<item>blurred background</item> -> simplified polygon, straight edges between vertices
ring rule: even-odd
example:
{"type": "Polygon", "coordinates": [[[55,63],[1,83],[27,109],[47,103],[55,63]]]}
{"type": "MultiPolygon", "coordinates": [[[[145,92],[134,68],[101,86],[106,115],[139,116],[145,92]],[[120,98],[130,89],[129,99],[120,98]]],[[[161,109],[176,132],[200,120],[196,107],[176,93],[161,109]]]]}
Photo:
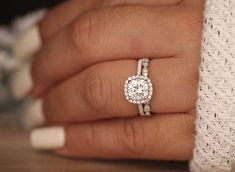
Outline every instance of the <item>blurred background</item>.
{"type": "Polygon", "coordinates": [[[53,6],[62,1],[63,0],[14,0],[16,1],[8,0],[1,0],[0,5],[0,23],[5,24],[9,23],[11,21],[16,17],[20,15],[23,15],[29,12],[36,10],[40,8],[45,8],[45,7],[49,8],[53,6]]]}
{"type": "Polygon", "coordinates": [[[12,48],[20,35],[32,25],[42,18],[45,13],[46,9],[51,8],[61,2],[63,0],[18,0],[14,1],[10,0],[1,0],[0,3],[0,125],[15,126],[16,124],[20,124],[20,117],[22,110],[24,106],[28,100],[16,101],[13,97],[11,91],[11,86],[10,82],[12,77],[17,70],[21,66],[23,62],[19,61],[14,55],[12,48]]]}

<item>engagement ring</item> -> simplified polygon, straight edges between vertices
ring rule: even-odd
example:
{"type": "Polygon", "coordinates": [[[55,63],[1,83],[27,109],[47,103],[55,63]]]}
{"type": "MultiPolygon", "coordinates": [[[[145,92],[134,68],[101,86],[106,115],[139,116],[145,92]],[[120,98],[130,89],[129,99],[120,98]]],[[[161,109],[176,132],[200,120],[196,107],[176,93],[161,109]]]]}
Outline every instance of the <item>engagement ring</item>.
{"type": "Polygon", "coordinates": [[[148,77],[148,70],[149,60],[148,58],[138,59],[137,74],[138,75],[130,77],[126,80],[124,88],[125,95],[128,102],[139,105],[138,106],[139,112],[141,116],[151,116],[150,100],[151,100],[153,92],[153,88],[151,80],[148,77]]]}

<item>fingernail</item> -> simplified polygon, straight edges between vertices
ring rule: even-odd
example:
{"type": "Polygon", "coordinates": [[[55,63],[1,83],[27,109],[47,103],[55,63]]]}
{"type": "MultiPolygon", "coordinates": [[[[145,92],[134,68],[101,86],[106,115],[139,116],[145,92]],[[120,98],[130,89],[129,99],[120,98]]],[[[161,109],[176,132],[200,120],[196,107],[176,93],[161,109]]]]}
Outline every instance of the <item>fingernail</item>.
{"type": "Polygon", "coordinates": [[[43,113],[42,106],[42,102],[41,100],[37,100],[32,103],[29,103],[25,108],[22,119],[23,125],[26,129],[30,129],[43,125],[45,123],[45,119],[43,113]]]}
{"type": "Polygon", "coordinates": [[[37,149],[43,150],[50,149],[55,149],[62,148],[65,144],[65,132],[64,128],[60,127],[46,127],[48,128],[34,129],[30,134],[30,141],[32,148],[37,149]]]}
{"type": "Polygon", "coordinates": [[[25,97],[29,92],[33,85],[33,84],[30,71],[31,67],[29,64],[26,64],[18,71],[13,75],[11,82],[11,89],[13,96],[17,99],[21,99],[25,97]]]}
{"type": "Polygon", "coordinates": [[[41,46],[41,40],[38,26],[35,26],[31,28],[24,33],[15,44],[13,48],[14,55],[18,58],[24,59],[29,57],[35,53],[41,46]]]}

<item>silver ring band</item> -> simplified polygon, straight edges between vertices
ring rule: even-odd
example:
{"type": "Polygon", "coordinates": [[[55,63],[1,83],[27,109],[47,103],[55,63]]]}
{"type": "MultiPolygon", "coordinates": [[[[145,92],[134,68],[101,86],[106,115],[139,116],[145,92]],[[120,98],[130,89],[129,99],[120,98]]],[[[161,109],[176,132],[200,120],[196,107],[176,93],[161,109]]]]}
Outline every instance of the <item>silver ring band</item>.
{"type": "Polygon", "coordinates": [[[151,81],[148,77],[148,73],[149,73],[148,69],[149,63],[149,59],[147,58],[143,58],[138,60],[137,71],[137,75],[135,76],[130,77],[126,80],[124,90],[126,98],[130,103],[133,103],[138,105],[139,112],[140,116],[151,116],[150,100],[151,100],[153,92],[152,82],[151,81]]]}
{"type": "MultiPolygon", "coordinates": [[[[139,58],[138,63],[137,75],[142,76],[148,77],[148,74],[149,70],[148,72],[149,59],[147,58],[142,58],[144,59],[140,59],[139,58]]],[[[138,103],[138,107],[140,115],[141,116],[151,116],[151,112],[149,111],[151,111],[150,106],[148,101],[147,103],[139,104],[138,103]]]]}

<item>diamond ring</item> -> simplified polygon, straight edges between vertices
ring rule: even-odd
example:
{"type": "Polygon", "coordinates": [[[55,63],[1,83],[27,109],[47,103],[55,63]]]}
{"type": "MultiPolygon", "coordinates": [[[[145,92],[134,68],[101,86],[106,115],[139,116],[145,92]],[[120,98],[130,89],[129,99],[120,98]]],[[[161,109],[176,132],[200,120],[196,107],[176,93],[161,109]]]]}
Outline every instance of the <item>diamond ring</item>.
{"type": "Polygon", "coordinates": [[[135,76],[129,77],[126,81],[124,86],[124,90],[125,96],[128,102],[139,105],[138,106],[139,112],[141,116],[151,116],[150,100],[151,100],[153,92],[153,88],[151,80],[148,77],[148,71],[149,59],[147,58],[143,58],[138,60],[137,73],[137,75],[135,76]]]}

